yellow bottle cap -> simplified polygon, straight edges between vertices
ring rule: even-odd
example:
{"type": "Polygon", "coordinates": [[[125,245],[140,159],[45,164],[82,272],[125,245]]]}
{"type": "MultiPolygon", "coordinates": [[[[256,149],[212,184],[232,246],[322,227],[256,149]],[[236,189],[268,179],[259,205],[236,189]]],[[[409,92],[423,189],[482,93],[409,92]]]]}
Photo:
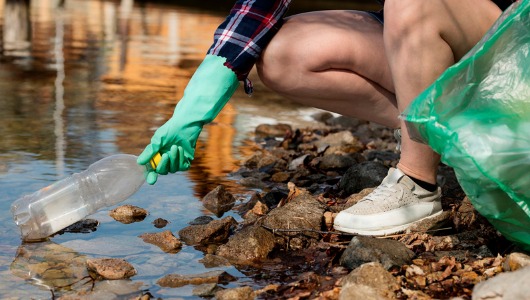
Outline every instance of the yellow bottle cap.
{"type": "Polygon", "coordinates": [[[150,164],[153,169],[157,169],[156,168],[159,163],[161,159],[161,157],[160,153],[156,153],[152,158],[151,157],[150,164]]]}

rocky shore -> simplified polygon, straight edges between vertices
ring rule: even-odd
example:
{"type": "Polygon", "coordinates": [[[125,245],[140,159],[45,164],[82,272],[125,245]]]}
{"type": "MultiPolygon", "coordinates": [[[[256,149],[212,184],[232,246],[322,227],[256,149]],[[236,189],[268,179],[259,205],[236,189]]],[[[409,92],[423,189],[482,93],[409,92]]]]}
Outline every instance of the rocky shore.
{"type": "MultiPolygon", "coordinates": [[[[285,124],[257,126],[255,133],[256,142],[254,155],[244,159],[239,170],[230,174],[230,178],[249,191],[253,191],[246,201],[240,201],[221,184],[200,201],[215,217],[201,216],[177,232],[165,231],[140,236],[145,242],[157,245],[164,251],[172,253],[179,251],[183,244],[200,249],[205,255],[201,262],[207,267],[234,266],[255,284],[228,289],[224,285],[237,279],[231,275],[219,270],[194,275],[168,274],[157,281],[158,285],[168,288],[192,285],[194,295],[205,298],[228,299],[526,299],[529,290],[523,282],[530,277],[530,257],[505,239],[482,217],[477,213],[459,186],[451,168],[440,164],[439,181],[442,186],[444,213],[438,217],[414,226],[403,233],[377,238],[340,233],[333,230],[333,219],[339,211],[353,205],[380,183],[390,167],[395,166],[399,157],[393,132],[373,124],[324,113],[313,116],[324,127],[297,129],[285,124]],[[237,212],[241,217],[241,222],[223,214],[229,211],[237,212]]],[[[140,208],[124,207],[113,211],[111,216],[126,223],[127,217],[142,219],[140,208]]],[[[135,274],[134,270],[123,271],[124,262],[120,261],[118,271],[129,277],[135,274]]],[[[94,273],[101,269],[95,261],[90,261],[90,268],[94,273]]],[[[104,278],[115,278],[106,264],[104,278]]],[[[163,228],[166,220],[157,220],[156,228],[163,228]]]]}

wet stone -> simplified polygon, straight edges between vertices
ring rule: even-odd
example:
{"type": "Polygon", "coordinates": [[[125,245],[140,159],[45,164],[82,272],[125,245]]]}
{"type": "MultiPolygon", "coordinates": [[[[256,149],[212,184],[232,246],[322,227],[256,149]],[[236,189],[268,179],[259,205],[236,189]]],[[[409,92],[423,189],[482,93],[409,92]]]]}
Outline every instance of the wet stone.
{"type": "Polygon", "coordinates": [[[87,266],[88,270],[95,273],[104,279],[108,279],[112,280],[129,278],[133,276],[137,273],[135,269],[131,264],[126,261],[122,259],[112,258],[99,258],[97,259],[91,259],[87,260],[87,266]]]}
{"type": "Polygon", "coordinates": [[[110,211],[109,215],[117,221],[122,223],[127,224],[143,221],[148,214],[147,210],[139,207],[127,204],[127,205],[120,206],[110,211]]]}
{"type": "Polygon", "coordinates": [[[220,289],[217,283],[204,283],[206,284],[201,284],[193,288],[192,294],[195,296],[204,297],[210,297],[214,296],[216,292],[220,289]]]}
{"type": "Polygon", "coordinates": [[[255,293],[251,287],[245,286],[247,287],[241,287],[223,290],[219,291],[215,294],[215,298],[218,300],[231,300],[235,299],[242,300],[251,300],[255,299],[255,293]]]}
{"type": "Polygon", "coordinates": [[[170,222],[166,220],[161,218],[158,218],[154,220],[153,223],[156,228],[162,228],[166,226],[166,225],[170,222]]]}
{"type": "Polygon", "coordinates": [[[88,233],[96,231],[98,226],[99,226],[99,221],[98,221],[94,219],[83,219],[57,232],[57,234],[70,233],[88,233]]]}
{"type": "Polygon", "coordinates": [[[208,283],[226,284],[237,279],[228,273],[224,271],[220,270],[210,271],[205,273],[197,274],[179,275],[181,274],[169,274],[158,280],[157,284],[163,287],[170,287],[174,288],[181,287],[187,285],[200,285],[208,283]]]}
{"type": "Polygon", "coordinates": [[[226,189],[223,185],[218,185],[215,189],[211,191],[202,199],[203,205],[206,208],[217,216],[220,217],[226,212],[230,210],[234,206],[235,200],[234,196],[229,192],[226,189]]]}
{"type": "Polygon", "coordinates": [[[372,262],[378,262],[382,264],[384,268],[388,270],[394,267],[398,267],[410,263],[415,254],[410,250],[401,242],[389,239],[383,239],[361,236],[357,236],[352,239],[347,248],[342,255],[339,262],[343,266],[354,269],[365,263],[372,262]]]}
{"type": "Polygon", "coordinates": [[[203,259],[199,260],[206,268],[211,268],[223,266],[231,266],[230,262],[225,258],[217,255],[211,254],[206,254],[203,259]]]}
{"type": "Polygon", "coordinates": [[[178,233],[182,241],[189,245],[195,245],[213,243],[219,243],[225,241],[229,237],[231,229],[237,225],[237,223],[233,217],[229,216],[220,220],[215,220],[203,225],[191,225],[181,229],[178,233]]]}
{"type": "Polygon", "coordinates": [[[177,253],[182,247],[182,243],[168,230],[162,232],[156,233],[145,233],[139,236],[144,242],[152,244],[157,246],[165,252],[172,253],[177,253]]]}
{"type": "Polygon", "coordinates": [[[187,224],[191,225],[205,225],[209,223],[214,220],[212,217],[208,216],[201,216],[196,218],[187,224]]]}

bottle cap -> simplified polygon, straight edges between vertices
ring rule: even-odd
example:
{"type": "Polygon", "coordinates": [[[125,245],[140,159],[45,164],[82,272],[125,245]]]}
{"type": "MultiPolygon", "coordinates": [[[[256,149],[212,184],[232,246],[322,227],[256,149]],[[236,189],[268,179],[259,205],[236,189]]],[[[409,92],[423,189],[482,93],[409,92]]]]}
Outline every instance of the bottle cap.
{"type": "Polygon", "coordinates": [[[153,169],[157,169],[156,168],[159,163],[161,159],[161,157],[160,153],[156,153],[152,158],[151,157],[150,164],[153,169]]]}

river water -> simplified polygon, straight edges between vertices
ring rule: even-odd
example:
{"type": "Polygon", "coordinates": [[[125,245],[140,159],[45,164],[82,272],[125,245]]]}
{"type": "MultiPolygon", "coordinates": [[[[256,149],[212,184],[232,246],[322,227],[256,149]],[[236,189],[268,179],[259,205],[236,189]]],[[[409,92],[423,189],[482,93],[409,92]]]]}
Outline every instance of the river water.
{"type": "MultiPolygon", "coordinates": [[[[20,197],[51,184],[73,173],[82,171],[90,164],[104,157],[118,153],[139,154],[148,142],[154,130],[168,119],[187,82],[211,43],[213,31],[226,15],[232,1],[202,2],[203,8],[191,1],[153,2],[78,0],[6,0],[0,3],[2,42],[0,57],[0,281],[0,299],[50,299],[93,284],[80,280],[85,272],[84,261],[88,258],[110,257],[123,258],[132,263],[139,273],[130,280],[96,283],[95,290],[124,296],[149,293],[155,297],[177,299],[193,299],[191,286],[169,289],[158,286],[155,281],[169,273],[188,274],[212,271],[199,262],[204,253],[187,245],[177,254],[165,253],[155,246],[143,242],[137,235],[158,231],[151,222],[159,217],[171,222],[164,228],[176,232],[197,217],[206,215],[214,216],[201,206],[200,198],[219,184],[226,184],[240,202],[246,201],[250,192],[239,189],[227,174],[238,168],[241,158],[252,153],[252,133],[257,124],[282,122],[300,126],[310,125],[315,109],[297,106],[268,91],[259,81],[253,71],[251,75],[256,91],[252,98],[247,97],[240,89],[214,122],[205,127],[198,144],[196,158],[190,171],[160,177],[156,186],[145,185],[125,203],[148,209],[150,215],[142,222],[122,224],[109,217],[107,208],[89,217],[100,221],[99,229],[90,233],[67,233],[55,236],[47,243],[23,244],[9,211],[11,203],[20,197]]],[[[333,7],[333,1],[299,1],[291,12],[333,7]]],[[[226,286],[257,285],[234,267],[222,267],[239,280],[226,286]]],[[[338,1],[336,7],[369,9],[374,6],[368,1],[338,1]]],[[[239,216],[230,212],[225,214],[240,220],[239,216]]]]}

